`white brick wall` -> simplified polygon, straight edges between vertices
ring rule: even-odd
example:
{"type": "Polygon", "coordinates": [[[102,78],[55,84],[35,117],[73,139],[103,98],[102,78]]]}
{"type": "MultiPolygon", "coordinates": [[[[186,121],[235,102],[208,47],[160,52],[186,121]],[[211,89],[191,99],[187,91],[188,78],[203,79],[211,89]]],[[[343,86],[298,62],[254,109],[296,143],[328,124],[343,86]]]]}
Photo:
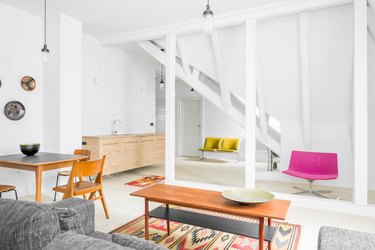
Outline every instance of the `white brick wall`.
{"type": "Polygon", "coordinates": [[[120,133],[142,133],[155,132],[155,126],[150,126],[150,122],[155,122],[155,70],[150,62],[142,59],[142,57],[128,50],[109,47],[104,47],[99,45],[97,39],[84,34],[83,41],[83,93],[82,118],[83,135],[99,135],[111,133],[111,125],[114,120],[118,119],[122,122],[118,127],[120,133]],[[99,81],[94,83],[94,78],[99,81]]]}
{"type": "MultiPolygon", "coordinates": [[[[19,144],[33,142],[41,142],[43,131],[43,120],[42,108],[43,102],[42,98],[43,94],[43,68],[41,60],[40,51],[42,44],[42,23],[41,19],[25,12],[0,3],[0,78],[2,82],[2,86],[0,89],[0,155],[8,154],[19,153],[19,144]],[[25,117],[19,121],[12,121],[6,118],[3,112],[5,104],[13,99],[21,102],[25,105],[26,111],[25,117]],[[24,91],[21,87],[20,80],[25,75],[30,75],[36,80],[37,86],[35,90],[31,92],[24,91]]],[[[16,185],[20,196],[34,192],[34,177],[32,173],[0,168],[0,184],[9,184],[16,185]]],[[[13,194],[7,194],[7,197],[13,197],[13,194]]]]}

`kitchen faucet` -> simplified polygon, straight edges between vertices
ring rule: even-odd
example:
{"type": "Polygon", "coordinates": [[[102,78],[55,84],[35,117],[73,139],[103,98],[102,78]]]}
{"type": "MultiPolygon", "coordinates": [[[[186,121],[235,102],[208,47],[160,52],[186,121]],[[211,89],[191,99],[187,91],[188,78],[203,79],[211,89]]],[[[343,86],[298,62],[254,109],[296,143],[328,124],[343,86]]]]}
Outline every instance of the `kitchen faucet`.
{"type": "Polygon", "coordinates": [[[112,136],[113,136],[117,135],[118,131],[116,128],[116,123],[117,123],[121,124],[121,120],[115,119],[117,120],[114,120],[112,124],[111,131],[112,136]]]}

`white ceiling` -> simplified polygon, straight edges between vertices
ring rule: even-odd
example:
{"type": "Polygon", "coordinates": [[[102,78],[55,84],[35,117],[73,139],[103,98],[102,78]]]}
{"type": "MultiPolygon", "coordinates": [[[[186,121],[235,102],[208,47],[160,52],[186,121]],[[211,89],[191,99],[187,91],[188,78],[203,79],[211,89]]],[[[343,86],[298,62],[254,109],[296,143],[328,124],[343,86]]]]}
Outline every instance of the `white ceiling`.
{"type": "MultiPolygon", "coordinates": [[[[81,20],[84,24],[84,32],[93,36],[100,37],[112,34],[122,33],[168,25],[202,18],[202,14],[205,8],[206,0],[47,0],[48,10],[58,10],[74,18],[81,20]]],[[[287,0],[211,0],[211,7],[215,14],[218,15],[245,10],[275,3],[285,2],[287,0]]],[[[0,0],[0,2],[7,4],[26,11],[36,15],[42,16],[43,6],[44,0],[0,0]]]]}

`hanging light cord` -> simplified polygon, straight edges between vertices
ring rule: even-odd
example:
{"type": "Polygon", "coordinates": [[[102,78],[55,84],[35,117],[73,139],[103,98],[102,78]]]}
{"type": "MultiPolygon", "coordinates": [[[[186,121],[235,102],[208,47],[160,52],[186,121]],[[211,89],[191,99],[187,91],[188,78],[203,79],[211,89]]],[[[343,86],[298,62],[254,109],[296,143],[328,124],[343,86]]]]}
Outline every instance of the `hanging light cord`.
{"type": "Polygon", "coordinates": [[[46,32],[47,26],[46,28],[47,22],[47,13],[46,15],[47,9],[47,0],[44,0],[44,42],[45,46],[47,44],[46,41],[47,40],[46,37],[46,32]]]}

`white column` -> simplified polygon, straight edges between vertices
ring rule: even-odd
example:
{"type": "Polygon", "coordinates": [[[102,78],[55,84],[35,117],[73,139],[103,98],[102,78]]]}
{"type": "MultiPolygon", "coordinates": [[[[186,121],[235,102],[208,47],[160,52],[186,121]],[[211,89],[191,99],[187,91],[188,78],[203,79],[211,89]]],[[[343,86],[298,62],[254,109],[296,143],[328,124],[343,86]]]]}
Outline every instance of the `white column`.
{"type": "Polygon", "coordinates": [[[256,141],[256,93],[257,71],[257,24],[256,20],[247,20],[245,26],[246,24],[246,49],[245,53],[246,61],[245,67],[246,79],[246,131],[245,133],[246,145],[245,178],[245,186],[249,188],[255,188],[255,169],[256,141]]]}
{"type": "Polygon", "coordinates": [[[47,35],[47,43],[50,51],[49,60],[44,66],[44,110],[43,125],[44,137],[42,146],[44,151],[51,152],[68,153],[72,153],[74,149],[82,147],[82,126],[81,128],[82,112],[81,108],[82,102],[82,22],[65,15],[61,13],[52,11],[49,15],[47,35]]]}
{"type": "Polygon", "coordinates": [[[175,89],[176,67],[176,34],[168,34],[166,37],[166,51],[167,55],[166,68],[166,139],[165,162],[165,170],[166,182],[173,182],[175,179],[175,115],[175,89]]]}
{"type": "Polygon", "coordinates": [[[303,139],[304,145],[306,149],[310,149],[311,145],[311,118],[310,95],[310,78],[309,59],[309,55],[308,38],[309,22],[309,18],[308,13],[298,13],[299,31],[299,43],[300,65],[300,78],[301,86],[302,120],[302,127],[303,139]]]}
{"type": "Polygon", "coordinates": [[[367,0],[354,0],[354,181],[353,200],[356,205],[367,205],[368,183],[368,117],[367,76],[367,17],[367,0]]]}

